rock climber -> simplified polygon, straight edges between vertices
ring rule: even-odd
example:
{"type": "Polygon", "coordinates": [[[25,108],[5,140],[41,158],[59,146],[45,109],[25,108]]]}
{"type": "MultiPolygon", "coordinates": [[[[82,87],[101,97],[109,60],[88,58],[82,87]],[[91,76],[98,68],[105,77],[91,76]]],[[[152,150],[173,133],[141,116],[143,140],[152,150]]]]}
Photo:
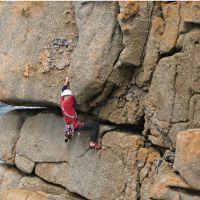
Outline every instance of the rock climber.
{"type": "Polygon", "coordinates": [[[65,142],[68,142],[69,139],[72,139],[72,137],[75,131],[78,130],[90,130],[90,138],[89,147],[91,148],[100,149],[101,147],[101,145],[97,143],[99,131],[99,123],[93,120],[85,120],[84,122],[80,122],[78,119],[78,118],[75,107],[75,99],[74,95],[70,89],[69,88],[70,78],[68,77],[66,77],[64,85],[62,88],[62,90],[60,100],[60,107],[62,111],[65,123],[66,123],[65,128],[65,142]]]}

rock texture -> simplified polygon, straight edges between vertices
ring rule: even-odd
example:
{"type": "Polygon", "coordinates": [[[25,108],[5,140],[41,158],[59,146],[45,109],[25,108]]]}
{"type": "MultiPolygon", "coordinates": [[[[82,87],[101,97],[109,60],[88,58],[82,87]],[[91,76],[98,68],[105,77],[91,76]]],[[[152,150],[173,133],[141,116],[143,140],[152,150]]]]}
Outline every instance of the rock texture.
{"type": "Polygon", "coordinates": [[[63,162],[61,163],[39,163],[36,165],[35,172],[38,176],[43,178],[45,180],[52,183],[60,185],[64,187],[66,187],[66,186],[68,179],[68,169],[69,167],[67,163],[63,162]]]}
{"type": "Polygon", "coordinates": [[[167,162],[163,160],[159,160],[162,161],[157,166],[155,165],[156,170],[151,178],[152,180],[152,185],[148,194],[148,198],[146,199],[160,199],[164,200],[179,199],[187,200],[191,199],[192,200],[196,200],[200,199],[200,196],[198,191],[193,191],[193,190],[187,183],[184,179],[174,172],[171,165],[167,162]]]}
{"type": "MultiPolygon", "coordinates": [[[[79,103],[83,103],[89,100],[103,91],[107,80],[111,74],[114,66],[122,49],[121,43],[122,37],[116,18],[118,10],[117,7],[118,7],[117,2],[78,2],[74,3],[76,10],[76,19],[79,31],[79,41],[76,49],[73,55],[72,62],[70,66],[70,75],[73,80],[71,83],[71,87],[75,94],[76,98],[79,103]]],[[[113,88],[109,88],[106,90],[110,90],[113,88]]]]}
{"type": "Polygon", "coordinates": [[[34,192],[26,190],[18,189],[10,189],[8,190],[4,190],[3,193],[2,198],[5,200],[38,200],[71,200],[76,200],[80,199],[80,198],[67,195],[55,195],[47,194],[43,192],[37,191],[39,192],[34,192]]]}
{"type": "Polygon", "coordinates": [[[8,102],[19,103],[26,102],[30,103],[34,102],[38,104],[53,104],[58,103],[59,89],[63,83],[62,82],[66,75],[70,61],[70,56],[76,42],[76,34],[77,30],[74,15],[74,11],[70,2],[5,2],[0,4],[0,6],[2,21],[0,27],[3,31],[0,36],[2,40],[1,52],[0,56],[1,64],[0,87],[2,88],[0,94],[0,99],[8,102]],[[13,77],[11,82],[9,77],[13,77]]]}
{"type": "MultiPolygon", "coordinates": [[[[63,133],[64,125],[62,117],[56,115],[56,114],[41,113],[28,119],[24,123],[20,133],[20,137],[17,143],[16,148],[16,153],[21,156],[34,162],[60,162],[67,161],[68,157],[67,152],[67,145],[63,144],[64,135],[63,133]]],[[[17,165],[20,165],[20,157],[16,160],[18,161],[17,165]]]]}
{"type": "Polygon", "coordinates": [[[5,114],[6,115],[0,117],[0,136],[1,140],[0,151],[0,159],[5,161],[10,164],[14,164],[15,156],[15,148],[16,143],[19,138],[20,134],[20,130],[23,123],[25,119],[25,113],[17,112],[12,112],[5,114]]]}
{"type": "Polygon", "coordinates": [[[159,156],[155,154],[150,154],[155,150],[150,150],[146,149],[147,153],[146,158],[142,155],[139,156],[138,153],[139,149],[144,145],[144,140],[141,136],[129,133],[116,132],[114,131],[106,133],[102,140],[103,149],[97,152],[93,150],[89,150],[84,147],[88,139],[82,133],[81,137],[76,139],[71,145],[70,151],[70,155],[69,178],[67,187],[71,192],[75,192],[89,199],[137,199],[139,194],[138,192],[137,183],[140,178],[139,172],[142,178],[141,181],[147,177],[151,167],[153,160],[156,160],[156,156],[159,156]],[[144,163],[141,165],[142,159],[144,159],[144,163]],[[77,141],[77,147],[75,144],[77,141]]]}
{"type": "Polygon", "coordinates": [[[196,125],[196,122],[198,109],[198,103],[194,105],[194,98],[199,98],[195,95],[196,91],[193,89],[194,81],[198,86],[197,79],[198,62],[196,56],[198,51],[199,45],[194,41],[199,41],[199,32],[196,28],[193,31],[185,35],[182,45],[183,51],[170,57],[164,58],[160,60],[154,74],[147,100],[147,113],[146,117],[147,123],[147,128],[149,128],[152,136],[151,135],[150,139],[153,143],[158,144],[155,140],[159,140],[159,145],[167,147],[175,146],[176,142],[176,138],[174,130],[178,132],[187,128],[188,127],[193,128],[198,127],[198,121],[196,125]],[[192,70],[187,67],[192,65],[192,70]]]}
{"type": "Polygon", "coordinates": [[[191,187],[197,190],[200,190],[200,157],[199,159],[200,149],[199,145],[200,139],[200,129],[193,129],[182,132],[179,133],[177,138],[176,153],[174,167],[186,181],[191,187]]]}
{"type": "Polygon", "coordinates": [[[29,105],[42,105],[50,107],[44,112],[36,111],[11,112],[0,118],[0,164],[4,161],[4,165],[0,165],[0,199],[53,199],[57,200],[72,199],[79,199],[102,200],[108,199],[129,200],[200,200],[199,168],[200,108],[200,2],[132,2],[116,2],[0,2],[1,30],[0,37],[1,41],[0,60],[0,100],[6,103],[29,105]],[[71,75],[71,87],[80,105],[77,109],[100,122],[100,139],[104,147],[97,151],[88,148],[89,138],[89,131],[81,131],[80,135],[76,134],[70,143],[65,144],[63,131],[64,125],[60,110],[53,106],[58,106],[61,86],[66,75],[71,75]]]}
{"type": "Polygon", "coordinates": [[[16,189],[14,190],[5,190],[3,193],[2,198],[5,200],[15,200],[19,199],[24,200],[48,200],[47,195],[44,193],[37,192],[37,193],[24,190],[20,190],[16,189]]]}
{"type": "Polygon", "coordinates": [[[121,1],[119,2],[120,8],[120,12],[118,15],[118,19],[123,35],[123,41],[124,47],[119,59],[119,61],[122,65],[129,66],[140,66],[142,62],[142,58],[144,53],[146,43],[149,32],[150,25],[152,12],[153,10],[153,2],[131,2],[121,1]]]}
{"type": "Polygon", "coordinates": [[[29,190],[34,192],[41,191],[47,193],[53,194],[56,195],[63,194],[65,193],[65,189],[61,187],[53,185],[49,183],[45,182],[41,179],[37,177],[33,177],[29,176],[31,177],[24,177],[20,180],[19,184],[19,188],[22,189],[29,190]]]}
{"type": "Polygon", "coordinates": [[[4,200],[8,199],[9,200],[30,199],[36,199],[35,200],[44,198],[46,200],[63,200],[67,199],[72,200],[81,199],[71,194],[62,187],[46,182],[41,179],[37,177],[30,176],[26,176],[25,174],[20,172],[13,167],[3,164],[5,165],[0,165],[0,199],[4,200]]]}
{"type": "Polygon", "coordinates": [[[69,167],[69,179],[67,187],[71,192],[75,192],[80,194],[88,199],[107,199],[105,198],[113,199],[120,198],[133,199],[137,198],[136,184],[137,174],[138,173],[136,155],[138,149],[142,146],[144,142],[142,136],[130,135],[123,135],[123,133],[117,132],[108,132],[103,138],[103,150],[96,152],[92,150],[87,151],[87,148],[84,148],[87,138],[82,134],[80,139],[78,139],[77,146],[71,143],[70,154],[70,161],[71,165],[69,167]]]}

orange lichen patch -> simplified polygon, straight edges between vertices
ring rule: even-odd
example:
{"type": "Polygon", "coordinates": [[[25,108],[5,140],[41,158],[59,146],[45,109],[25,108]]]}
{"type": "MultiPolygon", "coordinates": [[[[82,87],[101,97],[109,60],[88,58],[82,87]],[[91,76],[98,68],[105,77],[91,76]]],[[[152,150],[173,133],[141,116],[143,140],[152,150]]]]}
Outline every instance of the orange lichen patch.
{"type": "Polygon", "coordinates": [[[132,28],[131,26],[127,24],[123,24],[122,26],[121,24],[121,29],[122,29],[124,33],[128,34],[132,28]]]}
{"type": "Polygon", "coordinates": [[[39,56],[39,62],[41,65],[45,65],[47,63],[47,59],[49,55],[49,51],[45,49],[43,50],[42,50],[39,56]]]}
{"type": "Polygon", "coordinates": [[[192,2],[187,2],[187,8],[192,9],[200,9],[200,2],[198,1],[193,2],[195,1],[190,1],[192,2]]]}
{"type": "Polygon", "coordinates": [[[12,9],[12,13],[18,16],[29,17],[35,13],[39,11],[37,10],[41,11],[41,8],[43,8],[43,2],[15,2],[12,9]]]}
{"type": "Polygon", "coordinates": [[[160,17],[155,16],[154,18],[153,16],[152,23],[152,29],[155,35],[162,35],[164,31],[164,22],[162,18],[160,17]]]}
{"type": "Polygon", "coordinates": [[[126,2],[128,1],[123,1],[125,2],[120,2],[120,8],[121,12],[118,14],[118,18],[121,20],[125,20],[125,21],[132,17],[136,15],[139,10],[139,4],[136,2],[130,1],[126,2]]]}
{"type": "Polygon", "coordinates": [[[18,200],[16,199],[24,200],[28,199],[33,200],[46,200],[48,199],[48,195],[46,193],[40,192],[34,192],[25,190],[15,189],[7,189],[2,191],[2,199],[7,200],[18,200]]]}
{"type": "Polygon", "coordinates": [[[28,64],[24,66],[23,74],[25,77],[29,77],[30,76],[30,72],[32,67],[31,64],[28,64]]]}
{"type": "Polygon", "coordinates": [[[200,19],[200,2],[188,2],[184,4],[183,5],[181,9],[182,13],[181,11],[181,16],[184,21],[189,22],[199,23],[200,19]]]}

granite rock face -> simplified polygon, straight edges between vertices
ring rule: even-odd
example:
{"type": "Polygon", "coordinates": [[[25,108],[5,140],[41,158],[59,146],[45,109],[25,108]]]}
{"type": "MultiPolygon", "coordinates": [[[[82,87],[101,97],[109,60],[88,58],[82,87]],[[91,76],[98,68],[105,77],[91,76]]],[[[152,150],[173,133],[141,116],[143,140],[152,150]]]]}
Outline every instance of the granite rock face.
{"type": "MultiPolygon", "coordinates": [[[[79,103],[83,103],[88,101],[96,95],[102,92],[106,84],[107,79],[108,79],[112,72],[115,64],[122,49],[121,40],[122,42],[122,35],[118,25],[116,19],[118,11],[118,7],[117,2],[74,2],[76,13],[76,18],[77,24],[79,31],[79,41],[73,55],[72,62],[69,69],[70,75],[73,80],[71,83],[71,87],[74,92],[79,103]]],[[[109,91],[113,88],[108,88],[109,91]]]]}
{"type": "Polygon", "coordinates": [[[64,127],[64,123],[61,117],[55,114],[41,113],[28,119],[27,119],[23,125],[20,133],[20,137],[17,143],[16,148],[16,152],[17,154],[26,158],[34,162],[62,162],[68,160],[67,149],[67,145],[63,142],[64,138],[64,134],[63,131],[64,127]]]}
{"type": "Polygon", "coordinates": [[[186,181],[191,187],[197,190],[200,190],[200,157],[199,159],[200,149],[199,145],[200,139],[200,129],[189,129],[191,130],[184,131],[179,133],[177,138],[176,153],[174,165],[174,167],[186,181]]]}
{"type": "Polygon", "coordinates": [[[137,176],[138,172],[136,154],[137,156],[137,150],[143,145],[144,141],[142,137],[140,136],[128,134],[124,135],[123,133],[117,132],[107,132],[102,141],[103,149],[97,152],[93,150],[88,150],[84,147],[88,139],[87,137],[82,134],[77,138],[75,142],[71,144],[70,152],[70,156],[69,177],[67,187],[71,192],[75,192],[89,199],[107,199],[105,198],[114,199],[118,198],[133,199],[137,198],[136,184],[137,186],[137,176]],[[77,140],[77,146],[74,145],[77,140]]]}
{"type": "Polygon", "coordinates": [[[198,87],[199,83],[198,78],[199,63],[198,58],[199,46],[197,42],[199,39],[199,33],[198,29],[194,29],[194,30],[185,35],[183,40],[181,44],[183,49],[180,53],[176,53],[175,55],[161,59],[158,64],[155,71],[150,88],[146,103],[146,126],[148,130],[149,128],[151,134],[150,139],[153,143],[170,148],[171,146],[175,147],[176,141],[176,133],[177,133],[188,128],[199,128],[198,119],[198,112],[199,108],[198,99],[198,87]],[[197,87],[193,87],[194,83],[197,87]]]}
{"type": "Polygon", "coordinates": [[[120,3],[119,1],[120,8],[120,12],[118,15],[118,19],[123,35],[123,42],[124,48],[120,56],[119,61],[122,65],[129,66],[140,66],[142,62],[144,52],[146,43],[148,36],[151,22],[151,18],[153,10],[153,2],[134,2],[130,1],[130,2],[121,1],[120,3]]]}
{"type": "Polygon", "coordinates": [[[0,72],[0,100],[9,103],[27,105],[43,105],[49,107],[45,112],[37,111],[12,112],[0,118],[0,163],[3,159],[6,164],[0,166],[0,195],[5,199],[46,199],[65,200],[65,191],[68,199],[81,199],[102,200],[106,199],[147,200],[153,199],[166,200],[195,200],[200,199],[199,167],[200,89],[200,27],[200,2],[119,2],[0,2],[1,29],[0,72]],[[88,149],[90,131],[82,131],[66,144],[63,133],[64,123],[60,111],[54,106],[58,106],[61,86],[64,78],[71,75],[71,87],[79,104],[79,110],[98,120],[100,124],[100,139],[104,147],[100,150],[88,149]]]}
{"type": "Polygon", "coordinates": [[[20,130],[23,123],[26,117],[26,114],[21,112],[10,112],[0,117],[0,135],[1,139],[0,152],[0,159],[5,161],[10,164],[14,164],[15,162],[15,150],[17,141],[19,138],[20,134],[20,130]]]}
{"type": "Polygon", "coordinates": [[[150,150],[143,148],[147,151],[146,155],[139,153],[141,151],[144,144],[144,137],[131,133],[127,133],[112,131],[105,134],[102,140],[103,149],[96,152],[94,150],[90,150],[84,147],[87,142],[88,138],[82,134],[71,144],[70,153],[70,161],[68,182],[67,187],[71,192],[75,192],[89,199],[137,199],[139,196],[138,182],[141,177],[141,182],[148,177],[153,161],[159,158],[159,153],[154,150],[150,150]],[[75,145],[77,141],[77,146],[75,145]]]}
{"type": "Polygon", "coordinates": [[[64,162],[56,163],[49,163],[41,162],[43,163],[39,163],[36,165],[35,172],[38,176],[43,178],[45,180],[52,183],[60,185],[64,187],[66,187],[66,184],[68,180],[68,167],[69,169],[68,163],[64,162]]]}
{"type": "Polygon", "coordinates": [[[61,86],[63,80],[66,76],[71,57],[72,52],[76,43],[77,30],[75,21],[74,12],[71,2],[5,2],[0,4],[1,16],[2,21],[0,27],[2,31],[0,37],[2,41],[0,59],[0,85],[1,89],[0,94],[0,99],[9,102],[22,104],[24,102],[42,104],[57,104],[60,91],[58,90],[61,86]],[[10,79],[12,76],[12,82],[10,79]]]}

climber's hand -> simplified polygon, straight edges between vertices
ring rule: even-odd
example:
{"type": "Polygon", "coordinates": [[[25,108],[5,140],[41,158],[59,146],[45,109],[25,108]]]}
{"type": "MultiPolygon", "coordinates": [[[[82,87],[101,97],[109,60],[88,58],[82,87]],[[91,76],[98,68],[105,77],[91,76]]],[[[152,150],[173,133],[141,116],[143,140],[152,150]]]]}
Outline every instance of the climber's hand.
{"type": "Polygon", "coordinates": [[[70,81],[70,78],[68,77],[66,77],[65,82],[66,86],[70,81]]]}

